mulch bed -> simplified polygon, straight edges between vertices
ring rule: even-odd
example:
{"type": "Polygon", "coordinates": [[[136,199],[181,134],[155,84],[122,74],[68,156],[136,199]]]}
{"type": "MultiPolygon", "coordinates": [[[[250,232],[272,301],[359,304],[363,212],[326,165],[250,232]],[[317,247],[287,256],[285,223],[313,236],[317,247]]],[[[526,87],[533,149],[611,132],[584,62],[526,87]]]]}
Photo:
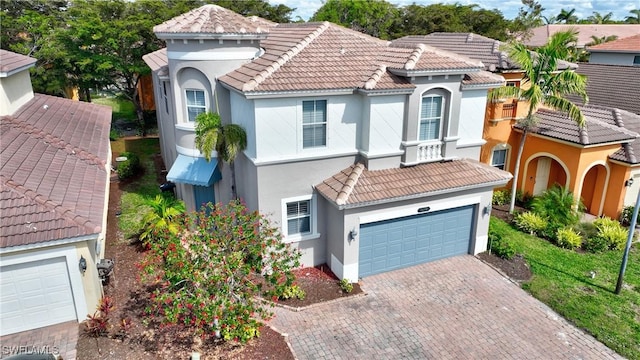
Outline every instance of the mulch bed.
{"type": "Polygon", "coordinates": [[[508,277],[513,280],[520,282],[531,280],[532,273],[525,259],[520,255],[515,255],[512,259],[508,260],[501,258],[487,252],[484,252],[477,255],[479,259],[489,264],[498,269],[508,277]]]}
{"type": "MultiPolygon", "coordinates": [[[[85,323],[80,324],[80,335],[77,346],[77,359],[117,360],[134,359],[140,360],[163,359],[188,359],[194,348],[194,338],[181,328],[176,326],[159,328],[158,323],[143,324],[144,310],[148,301],[149,289],[143,287],[139,280],[139,270],[136,266],[145,256],[143,247],[138,243],[131,243],[118,229],[117,213],[120,208],[120,198],[124,188],[133,180],[119,182],[116,177],[112,177],[110,192],[107,228],[107,240],[105,257],[115,261],[114,273],[104,287],[105,294],[114,300],[115,308],[110,318],[112,326],[109,337],[90,337],[85,332],[85,323]],[[131,320],[131,328],[124,337],[115,335],[118,329],[118,324],[123,317],[131,320]]],[[[202,359],[276,359],[289,360],[294,358],[283,336],[265,325],[260,331],[262,335],[243,346],[215,340],[205,340],[202,344],[196,345],[202,355],[202,359]]],[[[326,265],[296,270],[298,285],[307,293],[304,300],[292,299],[280,302],[293,307],[303,307],[311,304],[357,294],[362,292],[358,284],[354,284],[354,289],[349,295],[341,292],[337,279],[326,265]]],[[[161,157],[157,155],[154,159],[156,164],[158,185],[166,180],[161,157]]],[[[119,155],[114,153],[113,158],[119,155]]]]}

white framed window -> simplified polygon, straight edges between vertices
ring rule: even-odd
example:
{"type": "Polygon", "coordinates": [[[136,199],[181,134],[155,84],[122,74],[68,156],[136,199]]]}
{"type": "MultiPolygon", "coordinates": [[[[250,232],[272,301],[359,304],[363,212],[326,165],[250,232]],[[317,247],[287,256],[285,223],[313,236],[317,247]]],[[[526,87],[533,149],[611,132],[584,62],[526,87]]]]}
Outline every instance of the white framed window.
{"type": "Polygon", "coordinates": [[[185,90],[186,96],[186,104],[188,120],[190,122],[194,122],[198,114],[206,112],[206,99],[204,90],[190,89],[185,90]]]}
{"type": "Polygon", "coordinates": [[[440,139],[440,135],[444,111],[444,98],[440,95],[429,94],[422,97],[421,104],[420,117],[418,133],[418,140],[422,141],[429,140],[435,140],[440,139]]]}
{"type": "Polygon", "coordinates": [[[169,114],[168,97],[167,85],[167,81],[163,81],[162,83],[163,93],[163,102],[165,107],[165,111],[168,115],[169,114]]]}
{"type": "Polygon", "coordinates": [[[509,152],[510,148],[508,144],[499,144],[493,148],[492,153],[491,161],[491,165],[499,169],[507,171],[507,167],[509,152]]]}
{"type": "Polygon", "coordinates": [[[282,210],[283,224],[282,229],[285,241],[289,242],[309,239],[317,237],[316,203],[314,195],[303,196],[284,199],[282,201],[282,210]]]}
{"type": "Polygon", "coordinates": [[[326,146],[327,142],[327,100],[311,100],[302,102],[302,145],[303,149],[309,148],[322,147],[326,146]]]}

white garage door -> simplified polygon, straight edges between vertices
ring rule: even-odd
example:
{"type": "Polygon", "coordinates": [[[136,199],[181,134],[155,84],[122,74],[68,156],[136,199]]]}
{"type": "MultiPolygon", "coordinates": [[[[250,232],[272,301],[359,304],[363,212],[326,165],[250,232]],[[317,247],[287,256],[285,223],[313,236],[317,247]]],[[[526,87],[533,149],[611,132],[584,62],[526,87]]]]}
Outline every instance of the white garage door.
{"type": "Polygon", "coordinates": [[[0,334],[4,335],[55,324],[76,319],[76,312],[65,257],[56,258],[0,267],[0,334]]]}

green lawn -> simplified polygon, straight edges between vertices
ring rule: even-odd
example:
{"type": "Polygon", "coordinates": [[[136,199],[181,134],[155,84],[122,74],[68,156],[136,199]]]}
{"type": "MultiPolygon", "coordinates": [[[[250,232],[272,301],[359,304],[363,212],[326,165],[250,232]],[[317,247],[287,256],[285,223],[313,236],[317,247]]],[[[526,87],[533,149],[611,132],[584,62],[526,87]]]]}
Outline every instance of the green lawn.
{"type": "Polygon", "coordinates": [[[154,162],[154,155],[160,152],[159,142],[158,138],[136,138],[134,139],[121,139],[111,142],[112,151],[119,154],[125,151],[136,153],[139,157],[144,169],[144,174],[139,178],[124,187],[121,198],[121,214],[119,218],[119,226],[126,239],[138,233],[141,220],[144,213],[145,201],[153,198],[160,193],[159,186],[156,179],[156,172],[154,162]]]}
{"type": "Polygon", "coordinates": [[[619,296],[614,294],[623,253],[622,251],[614,251],[598,254],[580,253],[560,248],[544,240],[520,232],[501,220],[492,217],[492,224],[505,233],[515,246],[518,253],[523,254],[529,264],[534,275],[530,282],[523,284],[523,288],[579,327],[590,333],[600,341],[620,354],[631,359],[640,359],[640,251],[636,245],[632,247],[625,275],[625,286],[619,296]],[[597,275],[593,278],[589,275],[592,271],[597,275]]]}
{"type": "Polygon", "coordinates": [[[115,97],[95,97],[97,98],[92,98],[92,102],[98,104],[110,106],[112,109],[112,116],[114,120],[119,119],[125,119],[133,121],[136,120],[135,108],[132,102],[127,100],[122,99],[115,97]]]}

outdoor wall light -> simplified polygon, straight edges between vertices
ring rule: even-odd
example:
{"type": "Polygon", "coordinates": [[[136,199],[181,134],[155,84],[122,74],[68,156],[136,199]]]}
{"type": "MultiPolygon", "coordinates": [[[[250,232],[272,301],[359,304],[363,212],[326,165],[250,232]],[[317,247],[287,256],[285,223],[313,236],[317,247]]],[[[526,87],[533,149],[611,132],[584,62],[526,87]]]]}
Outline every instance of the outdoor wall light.
{"type": "Polygon", "coordinates": [[[357,227],[353,227],[350,231],[350,238],[354,240],[355,240],[355,239],[358,234],[358,229],[357,227]]]}
{"type": "Polygon", "coordinates": [[[633,178],[629,178],[629,179],[624,182],[626,183],[624,183],[626,187],[631,187],[633,185],[634,181],[634,179],[633,178]]]}
{"type": "Polygon", "coordinates": [[[81,255],[81,257],[79,261],[79,269],[82,274],[84,274],[87,269],[87,263],[85,258],[81,255]]]}
{"type": "Polygon", "coordinates": [[[490,205],[486,205],[483,209],[483,215],[489,215],[491,210],[491,206],[490,205]]]}

